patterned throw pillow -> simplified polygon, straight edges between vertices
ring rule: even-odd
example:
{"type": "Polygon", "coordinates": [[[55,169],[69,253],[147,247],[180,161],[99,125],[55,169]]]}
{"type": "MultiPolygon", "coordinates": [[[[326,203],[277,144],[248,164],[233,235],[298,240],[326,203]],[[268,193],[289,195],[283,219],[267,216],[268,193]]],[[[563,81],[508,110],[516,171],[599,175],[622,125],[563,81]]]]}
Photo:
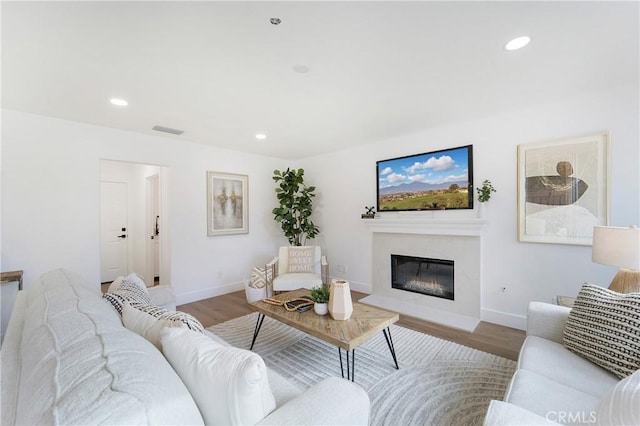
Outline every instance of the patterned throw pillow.
{"type": "Polygon", "coordinates": [[[185,312],[175,311],[158,306],[146,304],[130,303],[131,306],[138,310],[146,313],[158,319],[161,319],[173,321],[181,321],[188,329],[205,334],[204,327],[196,318],[185,312]]]}
{"type": "Polygon", "coordinates": [[[640,293],[621,294],[604,288],[589,284],[584,284],[569,315],[564,332],[564,345],[570,350],[609,371],[621,378],[628,376],[640,368],[640,293]]]}
{"type": "Polygon", "coordinates": [[[110,302],[119,314],[122,315],[122,305],[126,302],[145,304],[151,304],[151,298],[146,289],[143,290],[139,285],[125,278],[114,292],[109,292],[103,295],[103,298],[110,302]]]}
{"type": "Polygon", "coordinates": [[[269,267],[262,267],[264,268],[257,267],[253,267],[251,275],[251,278],[249,286],[253,288],[264,288],[268,282],[272,282],[272,269],[269,267]]]}
{"type": "Polygon", "coordinates": [[[315,247],[307,246],[300,247],[288,247],[288,273],[314,273],[314,267],[315,247]]]}

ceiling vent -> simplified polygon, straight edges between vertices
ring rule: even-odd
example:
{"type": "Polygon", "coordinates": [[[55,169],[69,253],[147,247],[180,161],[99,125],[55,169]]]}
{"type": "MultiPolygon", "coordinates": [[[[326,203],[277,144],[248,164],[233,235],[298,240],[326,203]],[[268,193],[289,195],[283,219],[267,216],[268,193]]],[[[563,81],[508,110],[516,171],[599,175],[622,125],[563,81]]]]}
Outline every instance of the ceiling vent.
{"type": "Polygon", "coordinates": [[[167,127],[157,125],[152,128],[152,129],[156,131],[168,133],[176,135],[180,135],[184,133],[184,131],[167,127]]]}

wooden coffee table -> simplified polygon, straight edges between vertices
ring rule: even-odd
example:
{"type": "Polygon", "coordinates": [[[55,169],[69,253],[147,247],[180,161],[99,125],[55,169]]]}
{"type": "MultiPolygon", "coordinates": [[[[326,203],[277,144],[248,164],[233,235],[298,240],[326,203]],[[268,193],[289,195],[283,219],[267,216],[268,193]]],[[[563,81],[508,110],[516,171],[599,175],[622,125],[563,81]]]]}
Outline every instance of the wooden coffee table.
{"type": "MultiPolygon", "coordinates": [[[[392,356],[396,369],[399,368],[389,326],[399,320],[399,314],[375,307],[354,302],[352,315],[349,320],[339,321],[333,320],[329,314],[322,316],[317,315],[312,309],[302,313],[295,311],[289,312],[282,306],[269,304],[261,300],[250,304],[259,313],[255,328],[251,345],[252,350],[261,327],[265,316],[272,318],[338,347],[342,376],[345,377],[342,359],[342,349],[346,350],[347,379],[354,380],[355,357],[355,349],[369,340],[376,334],[382,331],[392,356]]],[[[290,300],[305,295],[309,295],[311,291],[304,289],[278,294],[274,298],[283,301],[290,300]]]]}

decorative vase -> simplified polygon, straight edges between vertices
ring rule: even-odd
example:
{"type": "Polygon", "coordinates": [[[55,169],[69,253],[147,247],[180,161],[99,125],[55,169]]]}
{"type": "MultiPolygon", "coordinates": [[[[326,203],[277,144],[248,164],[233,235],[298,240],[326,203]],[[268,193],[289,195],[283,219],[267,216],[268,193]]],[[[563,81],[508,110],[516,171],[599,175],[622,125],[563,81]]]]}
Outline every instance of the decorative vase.
{"type": "Polygon", "coordinates": [[[323,316],[327,314],[328,312],[328,304],[326,303],[314,303],[314,310],[317,315],[323,316]]]}
{"type": "Polygon", "coordinates": [[[339,280],[333,279],[332,281],[328,307],[329,312],[334,320],[346,320],[351,317],[353,310],[353,306],[349,286],[349,282],[344,280],[339,280]]]}
{"type": "Polygon", "coordinates": [[[479,202],[478,209],[478,218],[484,218],[485,216],[485,202],[479,202]]]}

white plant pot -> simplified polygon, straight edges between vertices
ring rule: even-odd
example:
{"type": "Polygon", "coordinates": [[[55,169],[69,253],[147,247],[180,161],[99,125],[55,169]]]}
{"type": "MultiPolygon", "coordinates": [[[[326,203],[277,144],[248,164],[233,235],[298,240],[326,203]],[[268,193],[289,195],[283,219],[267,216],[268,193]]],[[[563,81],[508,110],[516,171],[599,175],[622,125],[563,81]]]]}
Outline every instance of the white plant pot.
{"type": "Polygon", "coordinates": [[[328,312],[328,304],[326,303],[315,303],[314,306],[314,310],[316,314],[322,316],[327,314],[328,312]]]}
{"type": "Polygon", "coordinates": [[[486,214],[486,205],[485,207],[486,202],[479,202],[477,215],[478,213],[478,218],[484,218],[486,214]]]}
{"type": "Polygon", "coordinates": [[[245,281],[245,292],[248,303],[252,303],[263,299],[267,297],[266,286],[261,288],[254,288],[249,286],[248,281],[245,281]]]}

